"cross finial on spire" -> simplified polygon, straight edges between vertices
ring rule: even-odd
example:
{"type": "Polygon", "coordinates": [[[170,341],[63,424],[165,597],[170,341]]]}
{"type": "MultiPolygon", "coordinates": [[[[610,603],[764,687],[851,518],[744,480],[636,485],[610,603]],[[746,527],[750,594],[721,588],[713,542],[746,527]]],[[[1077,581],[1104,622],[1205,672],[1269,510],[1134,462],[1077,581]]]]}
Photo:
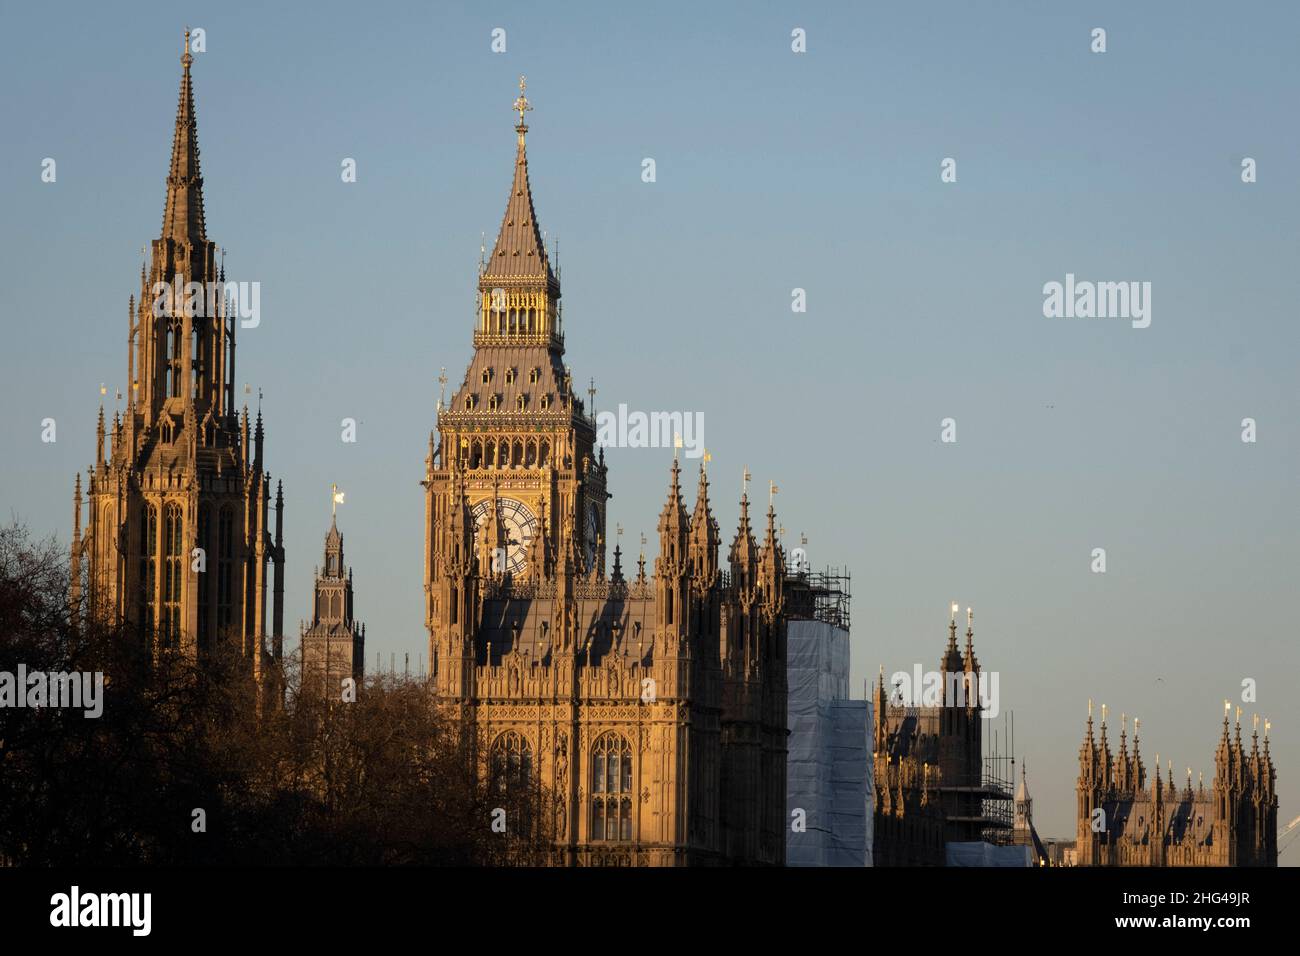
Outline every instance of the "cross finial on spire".
{"type": "Polygon", "coordinates": [[[519,122],[516,128],[521,134],[527,131],[527,127],[525,121],[525,113],[532,110],[532,107],[525,95],[526,87],[526,77],[522,74],[519,79],[519,87],[520,93],[513,105],[513,109],[519,113],[519,122]]]}

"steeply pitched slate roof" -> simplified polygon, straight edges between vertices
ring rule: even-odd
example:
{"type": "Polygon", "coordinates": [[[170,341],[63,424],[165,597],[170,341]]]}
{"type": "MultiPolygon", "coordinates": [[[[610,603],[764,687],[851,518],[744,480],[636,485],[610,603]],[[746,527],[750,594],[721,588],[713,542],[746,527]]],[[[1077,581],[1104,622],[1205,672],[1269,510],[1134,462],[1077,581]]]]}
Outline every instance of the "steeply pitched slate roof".
{"type": "Polygon", "coordinates": [[[529,180],[524,132],[520,131],[512,185],[501,227],[491,255],[483,274],[485,279],[535,278],[553,285],[556,281],[551,270],[535,212],[529,180]]]}

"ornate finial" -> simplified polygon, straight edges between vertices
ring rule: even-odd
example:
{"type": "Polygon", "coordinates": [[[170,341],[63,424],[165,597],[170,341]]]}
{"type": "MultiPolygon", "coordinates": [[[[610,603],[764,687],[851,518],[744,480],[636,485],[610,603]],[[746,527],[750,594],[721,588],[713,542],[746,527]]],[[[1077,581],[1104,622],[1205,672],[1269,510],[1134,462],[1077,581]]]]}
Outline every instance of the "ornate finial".
{"type": "Polygon", "coordinates": [[[338,490],[337,485],[332,483],[331,487],[332,503],[332,519],[336,514],[337,505],[344,503],[345,493],[338,490]]]}
{"type": "Polygon", "coordinates": [[[702,470],[707,471],[707,463],[713,459],[706,446],[703,450],[702,463],[702,470]]]}
{"type": "Polygon", "coordinates": [[[1137,739],[1140,727],[1140,718],[1135,717],[1133,722],[1134,724],[1134,728],[1135,742],[1137,739]]]}
{"type": "MultiPolygon", "coordinates": [[[[1093,716],[1093,699],[1089,697],[1088,702],[1088,715],[1090,721],[1093,716]]],[[[954,620],[955,618],[956,605],[954,605],[954,620]]]]}
{"type": "Polygon", "coordinates": [[[774,497],[779,492],[779,488],[774,481],[769,481],[769,508],[773,507],[774,497]]]}
{"type": "MultiPolygon", "coordinates": [[[[950,610],[950,624],[955,626],[956,616],[959,610],[959,604],[955,601],[951,603],[950,610]]],[[[1089,703],[1089,712],[1091,716],[1091,700],[1089,703]]]]}
{"type": "Polygon", "coordinates": [[[973,611],[971,607],[968,607],[967,610],[968,626],[968,630],[972,629],[973,625],[973,611]]]}
{"type": "Polygon", "coordinates": [[[590,405],[590,413],[593,419],[595,418],[595,399],[597,392],[597,390],[594,384],[594,377],[589,380],[588,394],[590,405]]]}
{"type": "Polygon", "coordinates": [[[181,61],[185,68],[188,69],[192,62],[192,56],[190,50],[190,41],[191,31],[187,26],[184,32],[183,54],[181,61]]]}
{"type": "Polygon", "coordinates": [[[742,481],[742,494],[747,494],[747,486],[752,477],[750,471],[746,465],[743,470],[742,481]]]}
{"type": "Polygon", "coordinates": [[[1264,723],[1265,731],[1265,738],[1267,742],[1271,728],[1271,721],[1265,717],[1264,723]]]}
{"type": "Polygon", "coordinates": [[[445,367],[441,367],[440,374],[437,379],[440,385],[440,395],[438,405],[438,411],[442,411],[445,406],[445,388],[448,380],[445,367]]]}
{"type": "Polygon", "coordinates": [[[1235,722],[1237,727],[1240,727],[1242,711],[1242,707],[1238,706],[1236,708],[1236,717],[1235,722]]]}
{"type": "Polygon", "coordinates": [[[516,128],[521,135],[528,130],[525,121],[525,113],[533,109],[525,95],[526,85],[526,77],[521,75],[519,81],[519,87],[520,93],[513,105],[513,109],[519,113],[519,122],[516,128]]]}
{"type": "Polygon", "coordinates": [[[1101,706],[1102,720],[1102,725],[1105,726],[1107,718],[1108,709],[1107,705],[1103,703],[1101,706]]]}

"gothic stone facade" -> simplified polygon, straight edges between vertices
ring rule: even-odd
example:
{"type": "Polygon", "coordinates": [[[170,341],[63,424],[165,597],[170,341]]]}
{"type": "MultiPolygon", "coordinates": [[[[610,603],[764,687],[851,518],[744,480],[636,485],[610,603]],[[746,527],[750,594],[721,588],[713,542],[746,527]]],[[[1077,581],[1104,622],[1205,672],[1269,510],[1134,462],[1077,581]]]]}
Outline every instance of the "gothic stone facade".
{"type": "Polygon", "coordinates": [[[189,47],[183,65],[161,234],[152,244],[148,271],[141,267],[139,300],[130,297],[126,408],[113,416],[110,455],[101,404],[96,455],[83,501],[80,474],[74,492],[73,599],[81,601],[80,578],[85,561],[89,593],[84,596],[91,612],[134,629],[158,651],[170,649],[196,657],[223,640],[238,648],[267,692],[275,686],[282,649],[284,547],[282,536],[283,496],[278,485],[274,497],[275,531],[268,524],[272,503],[270,475],[263,470],[263,429],[260,411],[251,440],[247,407],[239,418],[234,411],[236,320],[226,314],[221,295],[187,303],[184,296],[169,302],[153,290],[225,281],[215,245],[206,235],[189,47]]]}
{"type": "Polygon", "coordinates": [[[617,546],[612,571],[606,574],[607,466],[595,446],[595,422],[575,393],[564,359],[559,287],[537,225],[529,183],[521,96],[514,175],[501,231],[478,280],[479,308],[472,360],[462,385],[440,410],[425,466],[426,610],[434,693],[476,738],[485,769],[509,766],[512,778],[551,793],[557,863],[586,865],[781,864],[784,858],[786,731],[784,560],[770,507],[762,546],[751,533],[745,497],[727,573],[718,567],[719,536],[703,467],[693,515],[685,511],[676,460],[658,527],[660,554],[648,576],[643,553],[634,579],[625,579],[617,546]]]}
{"type": "Polygon", "coordinates": [[[883,668],[877,685],[874,712],[874,763],[875,803],[873,861],[875,866],[943,866],[946,842],[982,841],[986,830],[999,824],[983,813],[984,789],[980,706],[976,692],[981,668],[973,650],[973,625],[967,624],[965,654],[958,649],[955,618],[950,621],[949,640],[938,673],[943,676],[946,699],[937,706],[912,706],[912,702],[899,701],[887,688],[883,668]],[[959,686],[966,692],[961,698],[946,691],[959,686]]]}
{"type": "Polygon", "coordinates": [[[1239,719],[1232,739],[1226,714],[1215,758],[1215,776],[1208,791],[1201,780],[1194,790],[1189,767],[1186,785],[1181,791],[1174,783],[1171,763],[1166,780],[1162,782],[1157,754],[1155,772],[1149,784],[1139,750],[1138,725],[1136,719],[1132,753],[1128,749],[1126,720],[1122,725],[1118,753],[1113,755],[1107,740],[1104,710],[1099,741],[1094,738],[1091,713],[1080,753],[1080,773],[1077,783],[1077,864],[1081,866],[1277,866],[1277,810],[1276,777],[1266,732],[1262,751],[1256,731],[1248,755],[1242,744],[1239,719]]]}
{"type": "Polygon", "coordinates": [[[353,689],[359,688],[363,677],[365,636],[364,626],[355,620],[352,569],[345,565],[343,539],[334,520],[325,538],[323,564],[315,570],[311,623],[302,625],[301,633],[302,685],[311,693],[318,693],[327,699],[342,700],[344,693],[344,680],[354,680],[353,689]]]}

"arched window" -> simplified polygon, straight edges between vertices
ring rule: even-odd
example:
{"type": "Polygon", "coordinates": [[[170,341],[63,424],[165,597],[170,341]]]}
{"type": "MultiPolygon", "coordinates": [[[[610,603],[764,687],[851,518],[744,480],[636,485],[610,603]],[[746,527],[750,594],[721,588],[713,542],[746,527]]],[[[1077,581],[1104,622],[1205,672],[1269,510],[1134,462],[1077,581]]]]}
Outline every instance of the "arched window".
{"type": "Polygon", "coordinates": [[[165,554],[162,620],[161,627],[163,641],[168,646],[177,646],[179,641],[181,609],[181,584],[183,576],[183,565],[181,556],[183,523],[180,506],[174,503],[166,505],[164,513],[164,542],[165,554]]]}
{"type": "Polygon", "coordinates": [[[632,754],[629,742],[620,734],[608,733],[598,739],[592,747],[591,767],[592,810],[591,837],[592,841],[628,841],[632,839],[632,754]]]}
{"type": "Polygon", "coordinates": [[[230,506],[223,506],[219,512],[218,527],[218,572],[217,595],[217,620],[218,628],[228,628],[233,622],[233,593],[234,515],[230,506]]]}
{"type": "Polygon", "coordinates": [[[146,505],[141,517],[139,551],[139,599],[141,614],[141,626],[145,634],[151,636],[155,624],[157,567],[156,553],[157,545],[157,509],[152,505],[146,505]]]}
{"type": "Polygon", "coordinates": [[[491,754],[491,777],[493,790],[499,794],[521,794],[526,793],[531,783],[532,771],[532,752],[530,743],[524,736],[514,731],[506,731],[498,736],[493,744],[491,754]]]}
{"type": "Polygon", "coordinates": [[[198,398],[202,363],[201,351],[202,345],[199,332],[197,321],[192,327],[191,340],[191,398],[198,398]]]}
{"type": "Polygon", "coordinates": [[[210,555],[210,530],[211,519],[209,505],[203,504],[199,506],[196,545],[203,551],[203,573],[198,574],[197,585],[198,602],[197,611],[198,639],[201,645],[205,645],[209,635],[208,619],[210,606],[209,593],[209,577],[206,571],[207,561],[210,555]]]}

